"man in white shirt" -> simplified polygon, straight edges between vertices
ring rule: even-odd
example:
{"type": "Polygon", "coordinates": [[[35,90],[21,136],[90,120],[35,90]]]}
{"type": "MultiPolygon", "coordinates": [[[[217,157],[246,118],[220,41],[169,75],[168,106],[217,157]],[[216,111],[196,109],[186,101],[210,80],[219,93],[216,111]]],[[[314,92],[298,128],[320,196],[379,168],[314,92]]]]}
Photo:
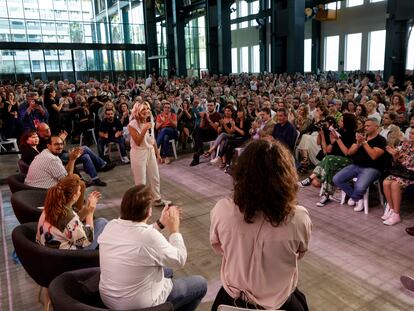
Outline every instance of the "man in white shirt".
{"type": "Polygon", "coordinates": [[[187,252],[182,236],[179,232],[180,210],[175,206],[166,206],[162,212],[161,217],[156,223],[148,226],[148,221],[152,214],[153,194],[150,186],[138,185],[127,190],[123,197],[121,204],[121,217],[109,222],[98,239],[100,247],[100,259],[101,275],[99,287],[102,300],[108,308],[120,310],[145,308],[171,302],[176,310],[195,310],[207,291],[206,280],[200,276],[192,276],[181,278],[172,278],[171,270],[164,267],[168,266],[183,268],[187,258],[187,252]],[[165,226],[170,233],[168,241],[159,231],[165,226]]]}
{"type": "Polygon", "coordinates": [[[25,179],[25,184],[34,187],[47,189],[57,184],[59,180],[68,175],[73,173],[75,160],[80,157],[83,151],[83,148],[74,148],[69,153],[69,160],[65,168],[59,156],[62,153],[64,144],[63,140],[58,136],[51,136],[48,141],[47,146],[40,154],[36,156],[30,165],[27,175],[25,179]]]}

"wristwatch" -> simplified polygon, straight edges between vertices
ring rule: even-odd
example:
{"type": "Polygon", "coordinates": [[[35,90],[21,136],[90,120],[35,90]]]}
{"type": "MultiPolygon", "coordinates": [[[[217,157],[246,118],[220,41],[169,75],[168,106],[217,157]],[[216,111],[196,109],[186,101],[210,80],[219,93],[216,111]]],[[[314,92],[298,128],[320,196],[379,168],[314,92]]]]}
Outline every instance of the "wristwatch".
{"type": "Polygon", "coordinates": [[[156,222],[158,226],[161,230],[165,228],[165,227],[161,222],[159,218],[156,222]]]}

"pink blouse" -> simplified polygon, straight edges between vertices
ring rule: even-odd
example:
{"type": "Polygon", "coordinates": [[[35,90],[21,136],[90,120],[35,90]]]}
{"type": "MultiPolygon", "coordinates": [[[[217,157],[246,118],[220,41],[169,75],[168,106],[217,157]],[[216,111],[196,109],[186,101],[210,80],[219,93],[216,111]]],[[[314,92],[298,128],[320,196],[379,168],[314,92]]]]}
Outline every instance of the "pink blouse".
{"type": "Polygon", "coordinates": [[[221,280],[225,290],[231,297],[236,298],[240,297],[248,302],[262,306],[269,309],[276,309],[283,305],[286,300],[296,288],[298,280],[298,267],[297,260],[302,257],[307,250],[310,237],[312,224],[307,210],[301,206],[297,206],[293,216],[284,224],[274,227],[262,217],[258,216],[253,223],[249,224],[244,221],[243,215],[232,199],[228,198],[219,201],[211,212],[210,242],[215,251],[223,256],[221,268],[221,280]]]}

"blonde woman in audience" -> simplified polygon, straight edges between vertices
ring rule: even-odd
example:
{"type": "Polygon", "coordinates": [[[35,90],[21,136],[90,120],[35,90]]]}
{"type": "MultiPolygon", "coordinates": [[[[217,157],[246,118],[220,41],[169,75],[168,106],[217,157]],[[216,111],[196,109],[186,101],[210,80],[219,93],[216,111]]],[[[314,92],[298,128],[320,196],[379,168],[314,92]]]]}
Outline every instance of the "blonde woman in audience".
{"type": "Polygon", "coordinates": [[[412,172],[411,174],[407,174],[407,177],[392,175],[392,169],[391,171],[391,175],[386,178],[383,183],[383,188],[387,203],[384,214],[382,217],[384,225],[393,225],[398,223],[401,221],[400,214],[400,210],[402,195],[402,191],[408,186],[414,184],[414,179],[407,179],[408,175],[414,176],[414,129],[411,129],[409,136],[409,140],[404,142],[401,146],[395,148],[391,146],[386,147],[387,152],[392,155],[394,162],[400,165],[401,170],[407,170],[412,172]]]}
{"type": "Polygon", "coordinates": [[[160,153],[156,143],[154,129],[154,123],[149,105],[146,103],[136,103],[133,108],[131,114],[131,120],[128,126],[128,130],[130,134],[131,138],[130,142],[131,146],[130,154],[131,164],[131,169],[133,174],[135,185],[145,184],[151,186],[153,190],[156,202],[155,203],[156,206],[163,206],[169,202],[161,199],[159,170],[157,160],[161,161],[160,153]]]}
{"type": "Polygon", "coordinates": [[[217,295],[211,310],[216,311],[219,305],[241,306],[251,309],[279,309],[291,311],[308,311],[305,295],[297,289],[298,277],[298,260],[304,256],[308,248],[312,224],[307,210],[296,203],[297,187],[297,175],[293,159],[289,150],[279,141],[256,140],[248,144],[239,158],[233,171],[234,185],[233,198],[220,199],[211,212],[210,242],[216,253],[222,256],[221,278],[222,286],[217,295]]]}
{"type": "Polygon", "coordinates": [[[44,204],[44,209],[41,215],[38,223],[36,239],[38,243],[52,248],[65,249],[96,249],[98,245],[97,238],[107,224],[107,220],[103,218],[98,218],[94,220],[94,213],[97,203],[101,196],[100,192],[94,191],[88,196],[87,203],[81,210],[75,211],[73,207],[82,194],[82,182],[78,175],[72,174],[63,178],[54,186],[49,189],[44,204]]]}
{"type": "Polygon", "coordinates": [[[326,106],[322,104],[318,104],[317,108],[316,108],[314,121],[308,128],[307,133],[302,135],[297,149],[301,157],[301,172],[307,172],[309,164],[312,163],[315,165],[317,165],[319,161],[316,156],[321,149],[320,145],[318,143],[319,130],[322,122],[328,114],[328,111],[326,106]]]}
{"type": "Polygon", "coordinates": [[[373,100],[369,100],[369,101],[365,103],[365,105],[367,112],[367,118],[375,118],[380,124],[381,120],[381,116],[377,110],[376,111],[377,105],[377,103],[373,100]]]}

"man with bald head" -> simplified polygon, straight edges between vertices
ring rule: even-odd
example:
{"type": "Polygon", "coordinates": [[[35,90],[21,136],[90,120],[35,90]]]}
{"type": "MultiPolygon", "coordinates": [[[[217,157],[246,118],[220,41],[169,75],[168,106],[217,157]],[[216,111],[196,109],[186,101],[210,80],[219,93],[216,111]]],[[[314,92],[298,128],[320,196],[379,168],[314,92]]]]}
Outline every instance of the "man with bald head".
{"type": "MultiPolygon", "coordinates": [[[[114,168],[115,164],[108,163],[103,160],[87,146],[82,146],[81,148],[83,152],[78,160],[83,164],[84,171],[89,175],[93,184],[97,186],[106,186],[105,182],[101,181],[97,174],[97,170],[104,171],[108,171],[114,168]]],[[[41,151],[47,147],[47,143],[49,138],[51,137],[51,133],[49,125],[45,123],[40,123],[37,129],[39,140],[38,150],[41,151]]],[[[60,154],[61,160],[66,163],[69,159],[69,154],[64,148],[60,154]]],[[[68,134],[63,131],[58,135],[64,142],[68,134]]]]}
{"type": "MultiPolygon", "coordinates": [[[[341,170],[334,176],[333,181],[336,186],[341,189],[350,197],[348,205],[353,206],[356,204],[354,211],[363,211],[363,197],[367,189],[374,181],[379,179],[384,169],[384,164],[385,160],[384,155],[386,144],[386,139],[379,134],[379,121],[375,118],[368,118],[364,125],[365,133],[356,133],[356,142],[349,148],[348,156],[352,156],[354,163],[346,167],[341,170]],[[353,187],[350,184],[353,178],[358,178],[353,187]]],[[[341,139],[341,135],[335,139],[340,147],[342,143],[341,139]]]]}

